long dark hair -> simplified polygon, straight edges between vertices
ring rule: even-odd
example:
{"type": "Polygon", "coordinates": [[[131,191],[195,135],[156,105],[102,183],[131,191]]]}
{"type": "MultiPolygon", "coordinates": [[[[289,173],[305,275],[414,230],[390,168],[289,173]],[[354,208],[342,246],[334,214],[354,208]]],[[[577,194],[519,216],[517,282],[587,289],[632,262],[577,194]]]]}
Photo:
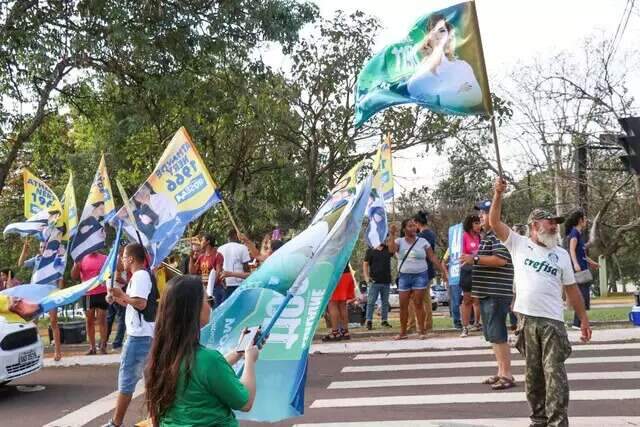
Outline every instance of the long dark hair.
{"type": "Polygon", "coordinates": [[[585,216],[584,210],[578,209],[567,216],[565,223],[565,236],[568,236],[572,229],[579,224],[579,223],[585,216]]]}
{"type": "Polygon", "coordinates": [[[200,316],[204,295],[204,290],[199,277],[190,275],[186,275],[172,278],[167,284],[166,291],[159,304],[153,342],[149,355],[149,359],[146,368],[145,382],[146,389],[145,402],[154,426],[159,425],[159,419],[164,415],[174,402],[176,395],[181,366],[184,366],[186,383],[189,381],[195,353],[199,345],[200,325],[200,316]]]}
{"type": "Polygon", "coordinates": [[[475,214],[471,214],[466,217],[463,222],[463,230],[468,233],[471,233],[473,228],[473,224],[476,222],[480,222],[480,220],[479,216],[475,214]]]}
{"type": "Polygon", "coordinates": [[[415,222],[423,226],[427,225],[428,221],[428,215],[425,211],[419,210],[414,216],[413,218],[415,222]]]}

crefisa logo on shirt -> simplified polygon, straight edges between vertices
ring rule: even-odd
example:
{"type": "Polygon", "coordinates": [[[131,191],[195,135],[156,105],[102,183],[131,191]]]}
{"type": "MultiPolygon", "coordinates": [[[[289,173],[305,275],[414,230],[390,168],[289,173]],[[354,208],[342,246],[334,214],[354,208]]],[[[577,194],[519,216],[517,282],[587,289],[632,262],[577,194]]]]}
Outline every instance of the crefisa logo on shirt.
{"type": "Polygon", "coordinates": [[[531,259],[527,258],[524,261],[524,265],[531,267],[537,272],[542,272],[557,276],[559,272],[559,270],[557,266],[557,262],[559,259],[557,255],[553,253],[548,255],[549,262],[545,261],[535,261],[531,259]]]}

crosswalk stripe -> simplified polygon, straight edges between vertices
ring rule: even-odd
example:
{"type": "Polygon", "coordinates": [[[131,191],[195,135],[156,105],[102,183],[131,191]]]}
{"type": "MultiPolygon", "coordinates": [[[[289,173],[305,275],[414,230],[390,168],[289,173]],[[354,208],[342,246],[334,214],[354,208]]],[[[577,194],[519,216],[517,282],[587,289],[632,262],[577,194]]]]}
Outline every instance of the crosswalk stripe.
{"type": "MultiPolygon", "coordinates": [[[[292,427],[442,427],[446,426],[469,427],[483,427],[487,426],[496,427],[503,427],[526,426],[531,422],[528,418],[476,418],[472,419],[449,419],[417,420],[375,421],[351,422],[319,423],[296,424],[292,427]]],[[[570,417],[571,424],[583,427],[618,427],[640,425],[640,417],[602,416],[604,417],[570,417]]]]}
{"type": "MultiPolygon", "coordinates": [[[[409,364],[358,366],[347,366],[342,369],[342,373],[359,372],[383,372],[396,371],[419,370],[450,369],[462,368],[495,367],[496,361],[467,361],[465,362],[439,363],[427,363],[409,364]]],[[[614,363],[621,363],[640,362],[640,356],[606,356],[602,357],[578,357],[570,358],[565,361],[565,365],[576,364],[614,363]]],[[[515,360],[511,362],[511,366],[525,366],[525,360],[515,360]]]]}
{"type": "MultiPolygon", "coordinates": [[[[440,357],[463,356],[488,355],[493,355],[492,349],[475,349],[471,350],[429,351],[406,352],[394,353],[381,353],[359,354],[355,356],[354,360],[398,359],[405,358],[414,358],[440,357]]],[[[629,343],[625,344],[586,345],[574,345],[572,351],[587,351],[630,350],[640,349],[640,343],[629,343]]],[[[518,354],[517,350],[515,348],[511,349],[511,354],[518,354]]]]}
{"type": "MultiPolygon", "coordinates": [[[[388,379],[341,381],[336,381],[329,384],[328,389],[349,389],[378,388],[412,386],[446,385],[463,384],[479,384],[488,376],[439,377],[388,379]]],[[[583,380],[606,380],[629,379],[640,379],[640,371],[618,371],[614,372],[588,372],[568,373],[568,378],[570,381],[583,380]]],[[[524,382],[524,375],[514,375],[514,379],[518,382],[524,382]]]]}
{"type": "MultiPolygon", "coordinates": [[[[310,409],[327,408],[365,407],[380,406],[432,405],[446,404],[485,403],[526,402],[526,396],[524,392],[504,392],[502,393],[482,393],[427,395],[414,395],[371,397],[359,397],[324,399],[315,400],[311,405],[310,409]]],[[[640,389],[628,389],[626,390],[580,390],[571,392],[571,401],[612,400],[640,399],[640,389]]]]}

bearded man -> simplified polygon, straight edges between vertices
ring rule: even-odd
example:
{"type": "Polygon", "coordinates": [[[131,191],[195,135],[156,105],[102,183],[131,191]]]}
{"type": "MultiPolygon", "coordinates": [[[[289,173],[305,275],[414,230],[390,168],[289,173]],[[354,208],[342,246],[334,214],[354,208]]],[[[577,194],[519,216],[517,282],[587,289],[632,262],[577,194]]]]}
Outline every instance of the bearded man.
{"type": "Polygon", "coordinates": [[[588,343],[592,333],[582,297],[575,280],[570,257],[567,251],[558,246],[558,225],[565,220],[542,209],[533,209],[528,220],[530,238],[517,234],[501,221],[502,196],[506,189],[506,182],[498,177],[489,216],[489,222],[496,235],[511,254],[516,284],[516,296],[513,311],[521,315],[518,350],[523,354],[526,364],[525,376],[526,394],[531,410],[531,426],[568,426],[569,387],[564,362],[572,352],[563,319],[563,291],[581,321],[581,340],[588,343]]]}

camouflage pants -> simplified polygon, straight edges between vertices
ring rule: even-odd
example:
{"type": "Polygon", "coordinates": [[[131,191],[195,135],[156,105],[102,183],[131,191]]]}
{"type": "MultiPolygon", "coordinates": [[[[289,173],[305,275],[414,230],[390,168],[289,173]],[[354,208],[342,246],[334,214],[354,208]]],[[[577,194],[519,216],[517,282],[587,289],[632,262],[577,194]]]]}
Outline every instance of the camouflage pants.
{"type": "Polygon", "coordinates": [[[521,323],[518,342],[516,346],[525,358],[526,363],[525,378],[527,399],[531,408],[531,426],[537,427],[550,426],[568,426],[569,385],[564,363],[571,353],[571,346],[569,342],[564,324],[560,321],[530,316],[521,316],[521,323]]]}

